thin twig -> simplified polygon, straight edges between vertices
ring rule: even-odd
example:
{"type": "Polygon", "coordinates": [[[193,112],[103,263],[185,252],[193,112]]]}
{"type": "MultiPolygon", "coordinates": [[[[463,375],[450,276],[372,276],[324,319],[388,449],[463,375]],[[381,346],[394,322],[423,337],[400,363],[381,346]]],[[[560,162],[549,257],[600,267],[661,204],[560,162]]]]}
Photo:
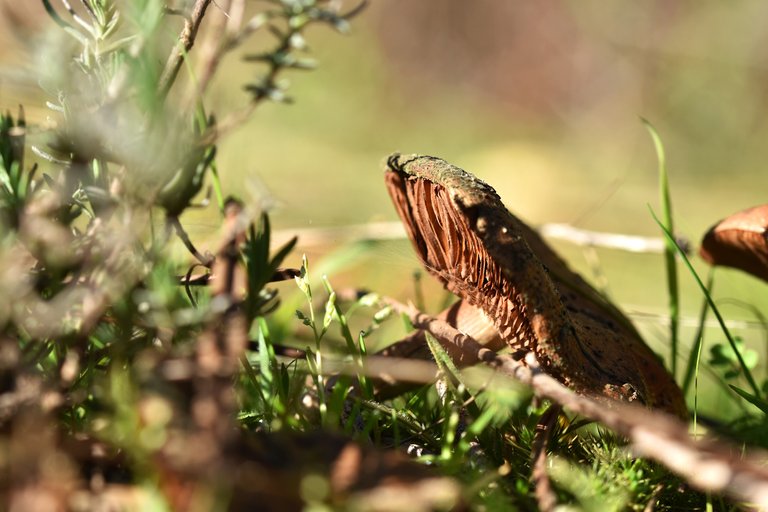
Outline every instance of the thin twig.
{"type": "MultiPolygon", "coordinates": [[[[384,302],[396,311],[408,316],[414,327],[428,331],[444,343],[452,344],[462,351],[466,351],[489,366],[531,387],[536,395],[550,400],[575,413],[599,422],[630,440],[636,455],[656,460],[683,478],[692,486],[706,492],[726,493],[735,498],[768,509],[768,469],[763,466],[754,452],[751,456],[740,456],[742,450],[738,447],[708,439],[694,440],[689,436],[687,424],[667,414],[601,398],[578,395],[541,370],[533,353],[527,354],[523,363],[507,355],[500,355],[485,348],[447,323],[425,315],[411,306],[407,306],[387,298],[384,302]]],[[[768,455],[761,453],[759,459],[765,460],[768,455]]]]}
{"type": "Polygon", "coordinates": [[[207,9],[212,0],[196,0],[189,16],[185,21],[177,42],[174,46],[167,61],[159,82],[159,92],[162,97],[166,96],[174,83],[183,62],[184,57],[193,47],[198,30],[207,9]]]}
{"type": "Polygon", "coordinates": [[[177,234],[177,235],[188,250],[202,265],[209,268],[213,265],[214,258],[211,254],[202,255],[196,248],[176,216],[169,216],[168,219],[169,224],[173,227],[177,234]]]}
{"type": "Polygon", "coordinates": [[[648,237],[615,233],[599,232],[581,229],[567,224],[555,223],[550,223],[541,226],[538,230],[544,237],[565,240],[576,245],[609,248],[641,253],[660,253],[664,251],[664,240],[657,237],[648,237]]]}
{"type": "MultiPolygon", "coordinates": [[[[616,233],[609,233],[584,230],[563,224],[550,223],[538,226],[537,231],[546,238],[564,240],[575,245],[597,247],[641,253],[659,253],[663,251],[664,243],[663,239],[656,237],[647,237],[616,233]]],[[[357,240],[389,240],[406,238],[406,233],[400,221],[380,222],[332,227],[323,227],[298,230],[303,245],[320,245],[327,244],[329,239],[346,241],[357,240]]],[[[275,232],[275,236],[289,238],[289,233],[275,232]]],[[[291,229],[290,236],[296,233],[297,229],[291,229]]]]}
{"type": "Polygon", "coordinates": [[[217,15],[212,16],[206,38],[203,40],[199,49],[199,63],[196,82],[190,90],[191,92],[185,100],[185,104],[191,104],[196,97],[201,97],[205,91],[219,64],[221,55],[222,39],[226,39],[228,36],[226,29],[230,21],[227,13],[230,9],[232,4],[232,0],[225,0],[220,4],[215,4],[221,12],[217,15]]]}
{"type": "Polygon", "coordinates": [[[200,97],[204,94],[224,55],[235,47],[248,35],[261,26],[261,24],[255,25],[249,23],[241,29],[245,6],[244,0],[227,0],[221,4],[216,4],[222,14],[212,19],[210,29],[199,53],[200,57],[196,83],[192,95],[186,99],[187,103],[191,103],[194,97],[200,97]]]}
{"type": "MultiPolygon", "coordinates": [[[[240,20],[234,21],[227,26],[226,36],[219,47],[218,54],[214,54],[215,58],[208,63],[212,72],[223,54],[238,45],[254,31],[266,25],[278,39],[278,44],[268,52],[249,56],[245,56],[245,60],[254,60],[267,63],[268,69],[264,76],[260,77],[259,83],[245,87],[253,94],[249,104],[225,117],[201,137],[198,143],[204,145],[212,144],[225,134],[238,127],[248,120],[258,105],[264,100],[270,98],[277,101],[290,102],[290,98],[284,95],[276,82],[280,72],[287,68],[302,68],[301,66],[288,64],[281,56],[288,55],[295,44],[295,36],[300,34],[305,27],[313,22],[330,22],[335,25],[334,21],[347,20],[357,16],[368,4],[368,0],[363,0],[346,14],[338,16],[322,10],[313,10],[309,21],[293,25],[289,20],[296,14],[291,12],[285,6],[280,10],[266,10],[254,17],[240,29],[240,20]],[[270,19],[286,17],[289,22],[285,31],[267,23],[270,19]],[[236,25],[240,31],[232,31],[236,25]],[[280,99],[275,98],[276,93],[280,95],[280,99]]],[[[205,70],[200,84],[206,85],[209,78],[205,76],[205,70]]]]}

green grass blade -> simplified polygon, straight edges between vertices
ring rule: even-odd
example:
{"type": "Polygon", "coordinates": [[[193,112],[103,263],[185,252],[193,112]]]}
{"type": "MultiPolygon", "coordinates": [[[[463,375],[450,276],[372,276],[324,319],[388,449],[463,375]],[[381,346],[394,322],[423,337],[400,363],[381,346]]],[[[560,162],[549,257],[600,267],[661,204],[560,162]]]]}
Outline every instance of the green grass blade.
{"type": "Polygon", "coordinates": [[[758,397],[753,395],[746,391],[733,385],[729,385],[730,388],[740,396],[750,403],[754,405],[760,409],[763,413],[768,414],[768,402],[758,397]]]}
{"type": "MultiPolygon", "coordinates": [[[[329,300],[328,307],[332,316],[339,322],[341,335],[345,342],[348,351],[361,365],[359,349],[355,342],[350,329],[346,316],[336,302],[329,300]]],[[[322,275],[322,281],[324,286],[330,297],[335,297],[335,293],[326,275],[322,275]]]]}
{"type": "MultiPolygon", "coordinates": [[[[372,399],[374,396],[374,389],[372,381],[367,377],[363,371],[359,376],[360,383],[364,399],[372,399]]],[[[361,358],[360,363],[367,357],[367,350],[364,333],[360,332],[358,336],[358,344],[361,358]]]]}
{"type": "Polygon", "coordinates": [[[259,350],[260,390],[265,406],[272,400],[274,380],[274,376],[272,371],[275,358],[274,349],[269,340],[267,323],[263,317],[258,317],[258,346],[259,350]]]}
{"type": "MultiPolygon", "coordinates": [[[[675,256],[677,247],[673,236],[666,244],[664,253],[669,299],[671,360],[670,365],[673,378],[677,377],[677,360],[679,340],[679,300],[680,302],[677,270],[675,256]]],[[[642,119],[652,139],[657,154],[660,196],[663,219],[663,227],[670,233],[674,234],[671,200],[664,147],[658,134],[652,125],[647,120],[642,119]]]]}
{"type": "Polygon", "coordinates": [[[761,395],[759,388],[743,358],[736,344],[735,340],[727,327],[723,318],[711,297],[706,287],[696,272],[686,254],[677,245],[672,235],[658,219],[652,209],[649,207],[652,216],[662,230],[665,236],[669,242],[673,243],[686,266],[702,291],[720,326],[737,358],[739,364],[755,396],[760,397],[761,395]]]}
{"type": "Polygon", "coordinates": [[[461,379],[459,371],[448,353],[436,338],[430,333],[425,330],[425,338],[429,348],[438,367],[442,372],[453,392],[457,393],[459,386],[467,389],[461,379]]]}
{"type": "MultiPolygon", "coordinates": [[[[697,371],[702,350],[704,328],[709,307],[708,301],[704,299],[698,321],[698,325],[689,357],[682,385],[683,396],[687,396],[688,391],[692,382],[694,375],[697,371]]],[[[707,290],[711,292],[713,284],[713,273],[711,270],[706,283],[707,290]]]]}

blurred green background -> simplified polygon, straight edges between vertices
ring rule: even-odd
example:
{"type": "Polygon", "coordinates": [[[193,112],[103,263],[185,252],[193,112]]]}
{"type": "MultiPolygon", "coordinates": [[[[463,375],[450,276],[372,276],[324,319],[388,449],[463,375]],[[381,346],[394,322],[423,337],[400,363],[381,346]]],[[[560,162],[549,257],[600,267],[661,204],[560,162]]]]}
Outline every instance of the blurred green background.
{"type": "MultiPolygon", "coordinates": [[[[721,218],[749,206],[767,202],[768,78],[768,3],[698,0],[619,1],[375,0],[352,24],[352,33],[344,37],[325,28],[312,29],[306,36],[319,69],[286,74],[295,105],[262,104],[250,120],[220,144],[218,162],[225,189],[255,201],[274,198],[273,223],[286,236],[292,232],[397,220],[382,182],[382,163],[392,151],[437,155],[466,169],[493,185],[511,210],[534,225],[560,221],[585,229],[649,236],[660,236],[647,207],[659,212],[657,165],[652,142],[639,117],[645,117],[656,127],[666,146],[677,231],[695,247],[707,228],[721,218]]],[[[607,292],[634,318],[656,350],[667,356],[665,319],[667,297],[662,256],[598,249],[592,253],[563,241],[553,243],[573,266],[593,280],[596,260],[607,292]]],[[[412,272],[419,267],[406,240],[350,241],[342,228],[320,237],[304,236],[290,264],[297,265],[302,251],[317,263],[336,257],[333,281],[337,287],[358,286],[407,298],[413,294],[412,272]]],[[[14,109],[23,102],[32,121],[46,125],[45,97],[27,72],[40,63],[34,56],[37,43],[52,25],[37,1],[4,0],[0,107],[14,109]]],[[[225,60],[205,104],[222,117],[249,101],[241,87],[256,71],[239,56],[264,50],[269,36],[259,33],[225,60]]],[[[717,270],[714,293],[726,317],[733,322],[756,321],[756,313],[768,311],[768,286],[736,271],[717,270]]],[[[684,354],[690,344],[702,299],[687,271],[681,267],[684,354]]],[[[213,236],[220,222],[216,213],[211,209],[191,213],[184,219],[194,240],[213,236]]],[[[738,323],[733,330],[760,353],[761,364],[768,360],[765,328],[738,323]]],[[[707,330],[707,343],[725,341],[717,327],[707,330]]],[[[716,412],[722,397],[703,407],[716,412]]],[[[705,275],[707,267],[695,256],[696,267],[705,275]]],[[[209,16],[222,16],[213,5],[209,16]]],[[[265,4],[251,2],[254,12],[265,4]]],[[[437,305],[439,293],[428,304],[437,305]]]]}

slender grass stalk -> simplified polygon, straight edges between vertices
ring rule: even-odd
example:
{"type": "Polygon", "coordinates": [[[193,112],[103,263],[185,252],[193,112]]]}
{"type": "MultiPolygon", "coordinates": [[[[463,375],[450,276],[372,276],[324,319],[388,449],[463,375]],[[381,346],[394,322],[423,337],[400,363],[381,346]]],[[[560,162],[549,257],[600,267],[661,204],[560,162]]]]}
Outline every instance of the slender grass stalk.
{"type": "Polygon", "coordinates": [[[313,298],[311,286],[309,278],[309,269],[307,256],[303,254],[302,261],[301,274],[295,280],[306,300],[309,312],[309,317],[305,316],[298,310],[295,312],[301,321],[312,330],[315,345],[314,350],[308,346],[306,350],[307,355],[306,359],[310,370],[311,375],[316,387],[318,399],[320,416],[322,425],[327,425],[328,399],[326,391],[326,381],[324,373],[321,340],[325,332],[318,330],[314,308],[313,298]]]}
{"type": "MultiPolygon", "coordinates": [[[[274,349],[270,341],[268,327],[266,320],[262,317],[258,317],[258,322],[259,366],[261,378],[257,380],[261,385],[259,391],[265,402],[270,401],[275,378],[272,371],[275,358],[274,349]]],[[[252,370],[246,358],[245,364],[246,368],[252,370]]]]}
{"type": "Polygon", "coordinates": [[[737,358],[739,364],[743,373],[753,392],[756,397],[761,397],[761,393],[759,388],[743,358],[734,339],[726,325],[724,320],[707,289],[707,288],[701,280],[684,251],[678,247],[671,233],[661,222],[649,206],[652,216],[662,230],[668,241],[674,245],[686,266],[699,286],[717,319],[719,324],[737,358]]]}
{"type": "MultiPolygon", "coordinates": [[[[686,396],[690,387],[692,381],[694,377],[698,378],[698,372],[699,360],[702,350],[704,329],[709,307],[709,302],[705,299],[703,302],[699,317],[697,330],[694,338],[694,342],[691,349],[682,385],[683,396],[686,396]]],[[[710,270],[707,280],[706,286],[707,290],[711,293],[714,275],[712,270],[710,270]]]]}
{"type": "MultiPolygon", "coordinates": [[[[696,436],[697,432],[698,408],[698,393],[699,373],[699,369],[701,354],[703,347],[703,332],[696,337],[696,349],[695,356],[693,353],[694,361],[694,370],[692,374],[694,378],[694,395],[693,418],[693,435],[696,436]]],[[[683,394],[686,395],[687,388],[684,388],[683,394]]],[[[690,367],[690,360],[689,362],[689,369],[690,367]]],[[[703,321],[701,325],[703,326],[703,321]]]]}
{"type": "MultiPolygon", "coordinates": [[[[679,339],[679,303],[680,299],[675,254],[677,247],[673,237],[667,241],[664,253],[669,301],[670,323],[670,367],[673,378],[677,377],[677,362],[679,339]]],[[[670,233],[674,234],[674,227],[672,213],[671,197],[669,189],[668,177],[664,147],[660,138],[654,127],[647,120],[642,119],[652,139],[657,154],[660,196],[663,220],[663,227],[670,233]]]]}

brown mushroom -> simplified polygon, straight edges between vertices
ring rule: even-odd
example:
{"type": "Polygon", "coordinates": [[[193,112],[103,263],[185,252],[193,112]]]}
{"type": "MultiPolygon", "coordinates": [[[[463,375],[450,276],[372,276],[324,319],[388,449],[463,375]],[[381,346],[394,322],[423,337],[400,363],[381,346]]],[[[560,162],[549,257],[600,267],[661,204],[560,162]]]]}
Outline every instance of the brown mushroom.
{"type": "Polygon", "coordinates": [[[700,254],[703,259],[713,265],[733,267],[742,270],[762,279],[768,282],[768,205],[763,205],[744,210],[728,217],[713,226],[703,237],[700,254]]]}
{"type": "Polygon", "coordinates": [[[451,291],[482,313],[477,322],[469,322],[466,311],[463,320],[466,333],[472,335],[471,329],[485,329],[489,323],[500,337],[515,353],[534,352],[543,369],[579,393],[642,403],[685,418],[687,412],[681,391],[655,354],[648,348],[627,318],[577,274],[572,271],[533,230],[506,209],[494,189],[470,174],[435,157],[392,155],[385,177],[389,193],[424,266],[451,291]]]}

